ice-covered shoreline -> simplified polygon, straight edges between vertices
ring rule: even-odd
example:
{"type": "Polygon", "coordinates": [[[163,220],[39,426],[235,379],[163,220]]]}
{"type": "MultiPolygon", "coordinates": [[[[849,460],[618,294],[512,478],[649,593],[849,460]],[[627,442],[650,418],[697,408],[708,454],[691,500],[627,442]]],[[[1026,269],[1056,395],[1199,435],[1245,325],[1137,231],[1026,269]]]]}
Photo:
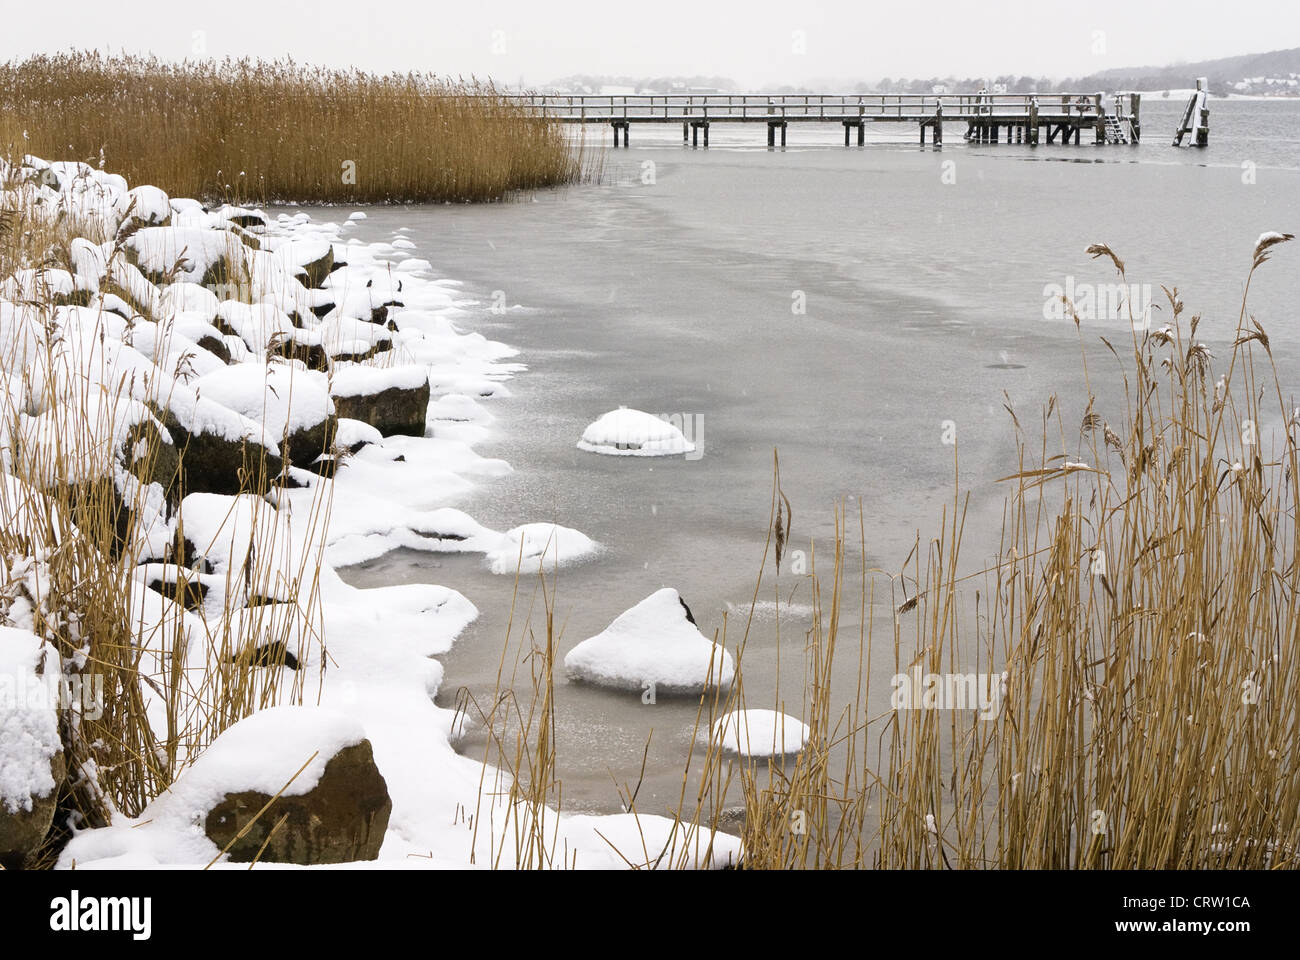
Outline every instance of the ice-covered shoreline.
{"type": "MultiPolygon", "coordinates": [[[[208,208],[88,167],[28,158],[18,170],[0,170],[6,205],[81,225],[68,266],[29,269],[0,284],[0,329],[8,359],[7,398],[20,429],[4,436],[5,478],[14,500],[37,503],[44,497],[12,474],[41,478],[30,452],[53,449],[71,421],[95,441],[84,469],[111,471],[123,501],[139,504],[130,607],[145,671],[164,681],[178,656],[194,671],[210,671],[220,635],[254,646],[277,613],[313,639],[257,671],[281,671],[285,689],[300,683],[306,704],[259,712],[222,736],[269,743],[252,771],[229,750],[198,751],[169,790],[131,819],[119,813],[109,826],[76,832],[60,856],[59,866],[205,866],[223,853],[204,828],[204,817],[224,791],[311,792],[324,771],[295,780],[306,750],[339,751],[363,735],[392,801],[375,865],[514,865],[521,821],[580,867],[616,867],[647,860],[664,865],[724,864],[738,857],[739,841],[655,816],[573,817],[503,806],[500,773],[453,749],[453,712],[433,703],[445,676],[439,660],[478,613],[470,599],[445,587],[415,584],[359,590],[344,583],[334,568],[370,560],[398,547],[484,554],[484,575],[535,572],[538,563],[582,559],[599,548],[576,531],[525,522],[506,532],[489,530],[452,505],[478,481],[510,472],[510,466],[473,450],[490,430],[489,403],[521,369],[513,349],[455,325],[475,303],[435,273],[410,240],[368,243],[345,237],[346,225],[237,207],[208,208]],[[183,450],[180,469],[141,465],[139,430],[145,425],[164,448],[183,450]],[[181,580],[197,586],[198,602],[181,604],[168,588],[181,580]]],[[[155,729],[166,732],[168,706],[152,682],[145,691],[155,729]]],[[[31,632],[38,627],[30,605],[7,608],[8,625],[31,632]]],[[[199,710],[200,691],[174,693],[184,709],[199,710]]],[[[26,762],[36,768],[50,758],[37,750],[26,762]]],[[[33,796],[46,786],[33,776],[33,796]]]]}

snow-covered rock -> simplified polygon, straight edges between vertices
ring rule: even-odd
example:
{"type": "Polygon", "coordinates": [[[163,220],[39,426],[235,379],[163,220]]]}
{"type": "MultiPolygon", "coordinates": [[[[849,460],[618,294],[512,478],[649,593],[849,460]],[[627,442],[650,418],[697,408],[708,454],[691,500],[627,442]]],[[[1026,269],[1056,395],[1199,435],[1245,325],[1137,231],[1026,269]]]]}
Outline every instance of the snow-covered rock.
{"type": "Polygon", "coordinates": [[[664,456],[689,453],[695,451],[695,445],[688,441],[680,429],[663,419],[641,411],[622,407],[605,414],[586,428],[577,446],[583,450],[595,453],[624,456],[664,456]]]}
{"type": "Polygon", "coordinates": [[[664,587],[619,616],[601,633],[578,644],[565,657],[566,672],[573,679],[628,690],[644,690],[650,683],[660,693],[698,693],[710,686],[729,687],[734,677],[734,662],[730,653],[704,636],[698,629],[690,612],[676,590],[664,587]]]}
{"type": "Polygon", "coordinates": [[[395,435],[424,436],[430,396],[430,387],[427,368],[420,366],[374,367],[354,364],[336,366],[329,390],[340,416],[370,424],[384,436],[395,435]]]}
{"type": "Polygon", "coordinates": [[[171,205],[167,194],[157,187],[145,185],[130,190],[119,199],[118,205],[121,216],[130,221],[139,221],[147,225],[162,225],[169,221],[172,213],[171,205]]]}
{"type": "Polygon", "coordinates": [[[21,868],[27,855],[39,846],[53,822],[59,785],[64,775],[64,763],[59,733],[58,700],[60,665],[58,656],[31,632],[0,626],[0,865],[8,869],[21,868]]]}
{"type": "Polygon", "coordinates": [[[521,576],[531,576],[542,570],[549,572],[558,566],[563,566],[588,558],[599,550],[599,544],[577,530],[551,523],[530,523],[508,530],[501,538],[498,545],[487,552],[487,559],[493,574],[514,574],[517,570],[521,576]]]}
{"type": "Polygon", "coordinates": [[[279,443],[281,456],[298,466],[309,464],[333,448],[335,427],[335,409],[324,374],[304,369],[291,362],[263,364],[250,362],[221,367],[197,379],[194,384],[201,396],[210,399],[260,425],[279,443]]]}
{"type": "Polygon", "coordinates": [[[232,862],[250,862],[281,818],[287,817],[260,856],[265,862],[336,863],[373,859],[378,855],[391,811],[391,801],[362,726],[344,711],[315,707],[281,706],[262,710],[226,729],[165,792],[147,805],[136,828],[125,825],[80,834],[65,847],[60,864],[121,858],[137,863],[186,863],[204,865],[230,847],[224,858],[232,862]],[[238,834],[269,801],[271,806],[241,838],[238,834]]]}
{"type": "Polygon", "coordinates": [[[797,754],[807,743],[810,732],[808,726],[796,718],[769,709],[746,709],[733,711],[715,721],[712,731],[713,738],[726,751],[752,757],[787,756],[797,754]]]}

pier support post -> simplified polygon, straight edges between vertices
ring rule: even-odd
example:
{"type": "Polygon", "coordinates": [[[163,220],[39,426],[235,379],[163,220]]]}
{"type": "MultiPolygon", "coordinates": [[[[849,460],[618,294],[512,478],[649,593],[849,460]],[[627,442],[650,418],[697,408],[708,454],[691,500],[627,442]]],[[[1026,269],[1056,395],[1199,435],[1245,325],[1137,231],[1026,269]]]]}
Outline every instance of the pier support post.
{"type": "Polygon", "coordinates": [[[1094,118],[1095,139],[1095,143],[1099,145],[1106,143],[1106,127],[1105,118],[1104,95],[1101,91],[1095,94],[1094,102],[1095,120],[1094,118]]]}
{"type": "Polygon", "coordinates": [[[1130,145],[1137,145],[1140,140],[1140,103],[1141,95],[1137,93],[1129,93],[1130,109],[1130,126],[1131,130],[1130,145]]]}
{"type": "Polygon", "coordinates": [[[787,123],[783,120],[778,121],[767,121],[767,128],[768,132],[767,139],[768,146],[774,148],[776,144],[776,133],[779,128],[780,132],[780,146],[786,147],[786,135],[787,123]]]}
{"type": "Polygon", "coordinates": [[[1204,147],[1208,145],[1209,110],[1208,105],[1208,78],[1201,77],[1196,79],[1196,88],[1198,92],[1198,121],[1195,128],[1195,146],[1204,147]]]}
{"type": "Polygon", "coordinates": [[[689,124],[684,121],[682,130],[683,134],[683,146],[686,146],[689,142],[689,124]]]}
{"type": "Polygon", "coordinates": [[[1037,146],[1039,142],[1039,130],[1038,105],[1037,98],[1033,97],[1030,101],[1028,116],[1028,132],[1031,145],[1037,146]]]}
{"type": "Polygon", "coordinates": [[[936,111],[932,122],[934,126],[933,143],[935,147],[941,147],[943,138],[943,121],[942,104],[941,101],[936,103],[936,111]]]}

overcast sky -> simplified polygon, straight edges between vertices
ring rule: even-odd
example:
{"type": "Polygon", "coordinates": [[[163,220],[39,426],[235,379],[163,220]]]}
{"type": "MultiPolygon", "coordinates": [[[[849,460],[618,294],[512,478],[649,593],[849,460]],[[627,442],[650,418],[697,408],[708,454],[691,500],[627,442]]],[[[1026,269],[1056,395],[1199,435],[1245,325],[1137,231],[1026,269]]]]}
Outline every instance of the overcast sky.
{"type": "Polygon", "coordinates": [[[292,57],[298,61],[385,71],[410,69],[536,84],[576,73],[634,76],[701,74],[728,76],[743,86],[906,76],[1027,74],[1052,77],[1077,76],[1108,68],[1187,61],[1300,46],[1300,0],[1179,0],[1099,0],[1065,3],[1049,0],[901,0],[897,2],[783,2],[711,3],[698,0],[466,0],[451,4],[434,0],[220,0],[216,3],[183,4],[170,0],[64,0],[56,5],[6,0],[0,42],[0,60],[76,47],[154,54],[172,60],[194,55],[292,57]]]}

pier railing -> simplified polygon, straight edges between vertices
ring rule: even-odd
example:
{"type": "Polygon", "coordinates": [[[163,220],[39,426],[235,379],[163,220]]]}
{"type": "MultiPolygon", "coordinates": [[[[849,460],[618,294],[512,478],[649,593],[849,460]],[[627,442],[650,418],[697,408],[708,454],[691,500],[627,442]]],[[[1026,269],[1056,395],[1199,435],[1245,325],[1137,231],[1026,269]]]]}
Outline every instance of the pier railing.
{"type": "Polygon", "coordinates": [[[571,94],[504,95],[504,99],[553,120],[571,123],[608,123],[613,121],[675,123],[698,121],[737,122],[920,122],[932,117],[941,109],[943,119],[976,121],[986,117],[1008,118],[1027,117],[1033,112],[1042,118],[1099,117],[1111,110],[1110,95],[1057,93],[1036,95],[1010,94],[805,94],[783,95],[724,94],[641,94],[585,95],[571,94]]]}

